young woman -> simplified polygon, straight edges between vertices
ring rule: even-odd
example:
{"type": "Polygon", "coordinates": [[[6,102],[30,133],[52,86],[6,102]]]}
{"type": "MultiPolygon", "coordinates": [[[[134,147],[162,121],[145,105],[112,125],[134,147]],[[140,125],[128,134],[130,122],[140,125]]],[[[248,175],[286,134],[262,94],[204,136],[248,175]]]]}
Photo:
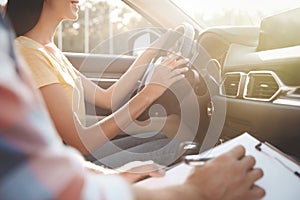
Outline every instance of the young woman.
{"type": "MultiPolygon", "coordinates": [[[[188,62],[175,55],[166,59],[158,66],[154,72],[150,83],[124,105],[120,105],[127,94],[135,90],[138,82],[144,73],[151,59],[161,52],[157,48],[164,40],[163,36],[155,45],[147,49],[142,55],[138,57],[125,74],[121,77],[119,81],[107,89],[102,89],[90,81],[79,72],[72,65],[63,54],[56,46],[53,40],[57,26],[64,20],[77,20],[79,7],[77,0],[29,0],[25,1],[15,0],[9,0],[7,6],[6,14],[15,30],[17,36],[16,43],[20,52],[28,63],[36,82],[37,86],[41,92],[51,117],[63,141],[67,144],[73,146],[79,150],[83,155],[87,156],[96,151],[102,145],[132,125],[138,117],[174,83],[182,79],[188,68],[182,67],[188,62]],[[84,100],[93,103],[97,106],[108,109],[112,109],[112,106],[121,107],[110,115],[90,127],[85,127],[85,109],[84,100]]],[[[135,157],[128,158],[128,155],[123,155],[124,162],[128,162],[135,157]]],[[[150,158],[146,156],[142,156],[146,161],[150,158]]],[[[153,147],[152,143],[147,146],[153,147]]],[[[116,161],[121,159],[117,156],[116,161]]]]}

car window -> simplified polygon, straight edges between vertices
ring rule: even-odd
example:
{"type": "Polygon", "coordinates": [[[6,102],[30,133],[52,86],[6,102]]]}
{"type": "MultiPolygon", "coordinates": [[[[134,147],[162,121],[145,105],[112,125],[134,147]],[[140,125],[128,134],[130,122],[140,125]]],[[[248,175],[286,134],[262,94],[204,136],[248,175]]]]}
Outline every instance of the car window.
{"type": "Polygon", "coordinates": [[[204,24],[208,27],[211,26],[235,25],[242,26],[247,26],[252,25],[259,26],[261,19],[267,16],[275,14],[282,11],[298,7],[300,7],[300,0],[170,0],[199,23],[204,24]]]}
{"type": "Polygon", "coordinates": [[[141,28],[150,27],[151,25],[146,19],[120,0],[85,0],[81,2],[79,14],[79,19],[76,21],[64,21],[60,26],[55,36],[55,41],[60,49],[65,52],[90,53],[121,54],[128,50],[127,43],[124,41],[128,41],[128,37],[139,29],[141,28]],[[111,40],[108,38],[114,38],[111,40]]]}

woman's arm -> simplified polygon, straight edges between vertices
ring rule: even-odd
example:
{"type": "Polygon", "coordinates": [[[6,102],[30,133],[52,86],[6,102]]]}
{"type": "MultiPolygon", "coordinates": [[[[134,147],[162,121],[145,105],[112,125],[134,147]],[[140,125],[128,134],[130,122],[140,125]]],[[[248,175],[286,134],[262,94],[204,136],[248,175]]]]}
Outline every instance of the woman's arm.
{"type": "Polygon", "coordinates": [[[166,41],[175,33],[173,30],[169,30],[165,33],[140,55],[132,64],[127,71],[123,74],[119,80],[107,89],[103,89],[98,86],[88,79],[81,74],[83,85],[85,92],[85,99],[89,102],[99,107],[111,110],[115,110],[125,103],[124,100],[128,95],[134,92],[137,88],[138,82],[141,78],[145,72],[149,64],[153,58],[166,54],[166,49],[168,49],[170,45],[166,47],[166,41]]]}
{"type": "Polygon", "coordinates": [[[192,133],[191,129],[183,122],[181,120],[180,116],[179,116],[175,114],[172,114],[165,117],[152,117],[144,121],[139,121],[137,120],[133,123],[128,126],[123,132],[132,135],[139,134],[143,132],[157,132],[158,130],[163,133],[163,134],[169,138],[174,138],[175,136],[179,139],[184,140],[192,140],[190,139],[194,136],[192,133]]]}
{"type": "Polygon", "coordinates": [[[181,59],[177,60],[179,57],[172,57],[164,61],[162,65],[158,66],[154,72],[151,83],[149,84],[128,102],[118,110],[92,126],[85,128],[87,127],[82,126],[74,113],[60,84],[56,83],[45,86],[40,88],[49,112],[60,135],[66,143],[76,148],[85,155],[88,155],[100,146],[110,140],[127,127],[148,107],[160,96],[162,95],[167,88],[175,82],[183,78],[181,74],[187,71],[187,68],[174,69],[187,63],[186,61],[181,59]]]}
{"type": "Polygon", "coordinates": [[[79,73],[82,80],[85,93],[85,98],[88,102],[100,107],[111,110],[115,110],[125,103],[124,100],[129,94],[134,92],[138,85],[138,82],[144,73],[148,65],[155,54],[155,51],[147,50],[141,55],[137,58],[129,68],[121,77],[118,81],[106,89],[101,88],[81,74],[79,73]]]}

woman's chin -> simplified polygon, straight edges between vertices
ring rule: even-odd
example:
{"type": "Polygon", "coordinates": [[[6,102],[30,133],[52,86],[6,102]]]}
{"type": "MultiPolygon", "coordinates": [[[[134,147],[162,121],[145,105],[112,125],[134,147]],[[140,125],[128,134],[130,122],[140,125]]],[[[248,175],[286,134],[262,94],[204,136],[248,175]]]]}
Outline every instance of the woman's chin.
{"type": "Polygon", "coordinates": [[[71,15],[65,18],[67,19],[64,20],[69,20],[74,21],[78,20],[79,17],[78,14],[75,14],[71,15]]]}

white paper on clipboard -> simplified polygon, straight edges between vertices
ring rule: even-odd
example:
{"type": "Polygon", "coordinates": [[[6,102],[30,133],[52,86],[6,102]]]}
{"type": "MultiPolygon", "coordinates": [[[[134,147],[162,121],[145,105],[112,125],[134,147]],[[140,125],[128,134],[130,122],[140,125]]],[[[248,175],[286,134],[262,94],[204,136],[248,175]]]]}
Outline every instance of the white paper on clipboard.
{"type": "MultiPolygon", "coordinates": [[[[264,177],[257,182],[258,185],[265,189],[267,195],[262,199],[267,200],[279,200],[283,199],[296,200],[300,200],[300,180],[299,176],[295,175],[294,172],[300,172],[300,166],[296,163],[284,156],[281,152],[277,151],[262,143],[261,147],[262,151],[257,150],[255,146],[261,142],[247,133],[241,135],[201,154],[204,157],[215,157],[229,150],[237,145],[243,145],[246,149],[246,154],[254,156],[256,160],[256,167],[262,168],[264,172],[264,177]]],[[[136,184],[142,187],[153,189],[183,183],[193,168],[185,164],[181,164],[166,172],[166,177],[158,178],[150,178],[142,181],[136,184]]]]}

